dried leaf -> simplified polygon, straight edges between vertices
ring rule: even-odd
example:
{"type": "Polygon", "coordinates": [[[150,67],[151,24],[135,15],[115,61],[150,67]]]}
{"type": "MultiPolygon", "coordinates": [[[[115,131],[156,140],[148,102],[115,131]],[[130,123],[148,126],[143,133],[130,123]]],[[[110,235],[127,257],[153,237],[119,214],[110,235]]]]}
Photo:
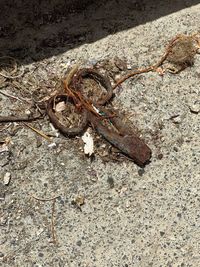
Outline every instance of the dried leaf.
{"type": "Polygon", "coordinates": [[[85,143],[84,148],[84,153],[89,155],[90,157],[94,152],[94,143],[93,138],[90,134],[89,132],[85,132],[83,136],[82,137],[83,142],[85,143]]]}

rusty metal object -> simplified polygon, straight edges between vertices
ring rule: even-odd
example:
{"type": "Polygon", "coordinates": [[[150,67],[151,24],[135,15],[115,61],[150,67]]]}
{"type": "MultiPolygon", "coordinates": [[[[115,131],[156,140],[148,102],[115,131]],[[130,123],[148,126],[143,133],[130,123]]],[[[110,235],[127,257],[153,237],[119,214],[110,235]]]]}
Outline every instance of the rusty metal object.
{"type": "MultiPolygon", "coordinates": [[[[128,132],[120,130],[127,127],[123,124],[121,120],[115,120],[117,119],[107,112],[105,115],[110,118],[108,119],[114,126],[119,132],[113,130],[104,125],[104,121],[102,120],[97,120],[97,119],[94,114],[90,113],[88,114],[88,118],[94,129],[114,146],[119,149],[122,153],[133,159],[134,162],[140,166],[143,166],[149,162],[151,157],[151,149],[146,145],[144,141],[140,138],[133,132],[128,131],[128,132]]],[[[104,108],[104,112],[105,114],[105,110],[104,108]]]]}
{"type": "Polygon", "coordinates": [[[47,106],[47,112],[51,121],[54,125],[57,128],[64,134],[69,136],[73,136],[82,133],[89,122],[95,130],[101,135],[109,142],[123,153],[132,159],[137,164],[140,166],[143,166],[149,162],[151,157],[151,152],[150,148],[146,145],[144,141],[139,138],[132,130],[127,129],[126,125],[123,124],[122,120],[111,111],[103,107],[112,97],[113,95],[112,87],[108,78],[103,76],[99,73],[91,69],[81,69],[73,76],[70,85],[74,91],[81,93],[82,89],[82,80],[88,77],[93,79],[101,85],[105,90],[106,88],[106,93],[100,96],[100,97],[97,101],[92,103],[98,110],[100,115],[95,114],[84,105],[81,110],[82,121],[80,125],[77,127],[68,128],[59,122],[57,117],[53,108],[53,104],[57,101],[63,101],[72,103],[73,99],[66,94],[60,95],[55,96],[50,99],[47,106]],[[112,124],[112,128],[108,126],[112,124]]]}
{"type": "Polygon", "coordinates": [[[78,135],[82,133],[86,127],[88,123],[87,116],[87,111],[86,109],[82,109],[80,116],[81,116],[81,124],[75,127],[68,128],[61,123],[57,117],[53,108],[54,104],[58,102],[59,101],[64,101],[66,104],[73,103],[73,99],[65,94],[60,94],[50,98],[47,105],[47,113],[52,123],[56,128],[60,130],[61,133],[70,137],[72,137],[78,135]]]}
{"type": "Polygon", "coordinates": [[[113,90],[109,79],[107,76],[103,76],[98,72],[90,68],[84,68],[77,71],[77,72],[72,78],[71,84],[73,88],[77,91],[82,91],[82,88],[81,83],[84,78],[91,78],[100,83],[100,84],[106,91],[106,93],[101,95],[96,102],[94,101],[92,101],[94,105],[96,104],[100,105],[104,105],[112,98],[113,94],[113,90]]]}

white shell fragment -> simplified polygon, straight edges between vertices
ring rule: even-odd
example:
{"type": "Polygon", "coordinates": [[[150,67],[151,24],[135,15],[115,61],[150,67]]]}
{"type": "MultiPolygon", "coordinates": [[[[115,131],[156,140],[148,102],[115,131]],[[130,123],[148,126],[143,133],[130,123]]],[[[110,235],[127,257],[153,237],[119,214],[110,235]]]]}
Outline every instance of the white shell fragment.
{"type": "Polygon", "coordinates": [[[173,122],[178,124],[182,122],[182,117],[179,115],[177,116],[172,119],[173,121],[173,122]]]}
{"type": "Polygon", "coordinates": [[[99,108],[98,110],[92,103],[92,106],[97,113],[100,114],[99,108]]]}
{"type": "Polygon", "coordinates": [[[8,185],[10,181],[11,177],[11,173],[7,172],[6,172],[3,179],[4,181],[4,185],[8,185]]]}
{"type": "Polygon", "coordinates": [[[63,102],[58,102],[60,103],[56,104],[55,109],[56,112],[61,112],[65,110],[66,109],[66,105],[64,101],[61,101],[63,102]]]}
{"type": "Polygon", "coordinates": [[[191,112],[198,114],[200,111],[200,101],[196,101],[196,102],[189,106],[191,112]]]}
{"type": "Polygon", "coordinates": [[[90,134],[90,133],[86,131],[82,137],[83,142],[85,143],[84,148],[84,153],[87,155],[91,156],[94,152],[94,143],[93,138],[90,134]]]}

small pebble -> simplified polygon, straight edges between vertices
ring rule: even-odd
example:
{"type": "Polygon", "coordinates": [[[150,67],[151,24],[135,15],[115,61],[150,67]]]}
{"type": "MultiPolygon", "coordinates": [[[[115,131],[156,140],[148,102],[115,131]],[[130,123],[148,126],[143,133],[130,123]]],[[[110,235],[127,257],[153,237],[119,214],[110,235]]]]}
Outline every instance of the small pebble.
{"type": "Polygon", "coordinates": [[[200,102],[198,101],[197,100],[194,104],[189,107],[191,112],[197,114],[200,112],[200,102]]]}
{"type": "Polygon", "coordinates": [[[10,181],[11,177],[11,173],[7,172],[6,171],[6,175],[5,173],[3,180],[4,180],[4,185],[8,185],[10,181]]]}
{"type": "Polygon", "coordinates": [[[122,75],[118,74],[116,75],[115,76],[115,80],[118,80],[122,77],[120,76],[122,75]]]}
{"type": "Polygon", "coordinates": [[[163,154],[161,153],[160,152],[157,156],[157,157],[160,161],[163,157],[163,154]]]}
{"type": "Polygon", "coordinates": [[[131,206],[131,204],[129,200],[127,200],[126,203],[126,207],[128,210],[131,206]]]}
{"type": "Polygon", "coordinates": [[[85,197],[81,195],[77,195],[79,196],[76,196],[74,200],[72,200],[72,204],[77,206],[79,208],[83,205],[85,204],[85,197]]]}
{"type": "Polygon", "coordinates": [[[175,117],[172,119],[174,123],[177,123],[178,124],[182,122],[182,120],[181,116],[176,116],[178,117],[175,117]]]}
{"type": "Polygon", "coordinates": [[[81,240],[79,240],[79,242],[78,240],[76,244],[79,246],[83,245],[82,244],[81,240]]]}
{"type": "Polygon", "coordinates": [[[112,177],[108,177],[107,181],[111,189],[114,188],[114,179],[112,177]]]}
{"type": "Polygon", "coordinates": [[[138,171],[138,175],[140,176],[144,176],[143,175],[145,172],[144,168],[140,168],[138,171]]]}
{"type": "Polygon", "coordinates": [[[161,231],[160,232],[160,236],[164,236],[165,232],[161,231]]]}
{"type": "Polygon", "coordinates": [[[38,255],[39,257],[43,257],[44,255],[41,251],[38,255]]]}
{"type": "Polygon", "coordinates": [[[1,251],[0,254],[0,258],[4,257],[4,255],[1,251]]]}
{"type": "Polygon", "coordinates": [[[31,111],[29,110],[25,110],[25,114],[28,115],[32,114],[31,113],[31,111]]]}
{"type": "Polygon", "coordinates": [[[51,143],[47,146],[50,148],[55,148],[57,146],[56,143],[51,143]]]}

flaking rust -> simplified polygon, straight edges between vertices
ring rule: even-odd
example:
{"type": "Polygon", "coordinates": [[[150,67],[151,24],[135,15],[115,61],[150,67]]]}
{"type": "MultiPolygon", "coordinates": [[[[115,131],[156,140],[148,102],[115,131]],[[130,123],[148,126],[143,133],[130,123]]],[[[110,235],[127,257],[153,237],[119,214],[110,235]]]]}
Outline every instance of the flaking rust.
{"type": "Polygon", "coordinates": [[[146,164],[150,162],[150,160],[152,153],[150,148],[146,145],[144,141],[135,135],[131,135],[133,136],[126,136],[122,139],[124,139],[124,151],[125,149],[128,153],[129,157],[131,157],[138,165],[142,167],[146,164]]]}
{"type": "MultiPolygon", "coordinates": [[[[124,132],[120,132],[120,134],[115,131],[112,130],[105,126],[103,121],[97,119],[94,114],[90,113],[89,115],[89,119],[94,129],[114,146],[119,149],[122,153],[126,155],[130,158],[138,165],[141,167],[143,167],[150,162],[151,157],[152,153],[150,148],[145,144],[145,142],[134,133],[128,132],[127,134],[124,132]]],[[[109,119],[114,125],[117,129],[122,128],[123,128],[122,122],[117,121],[117,125],[115,119],[109,118],[109,119]]]]}

